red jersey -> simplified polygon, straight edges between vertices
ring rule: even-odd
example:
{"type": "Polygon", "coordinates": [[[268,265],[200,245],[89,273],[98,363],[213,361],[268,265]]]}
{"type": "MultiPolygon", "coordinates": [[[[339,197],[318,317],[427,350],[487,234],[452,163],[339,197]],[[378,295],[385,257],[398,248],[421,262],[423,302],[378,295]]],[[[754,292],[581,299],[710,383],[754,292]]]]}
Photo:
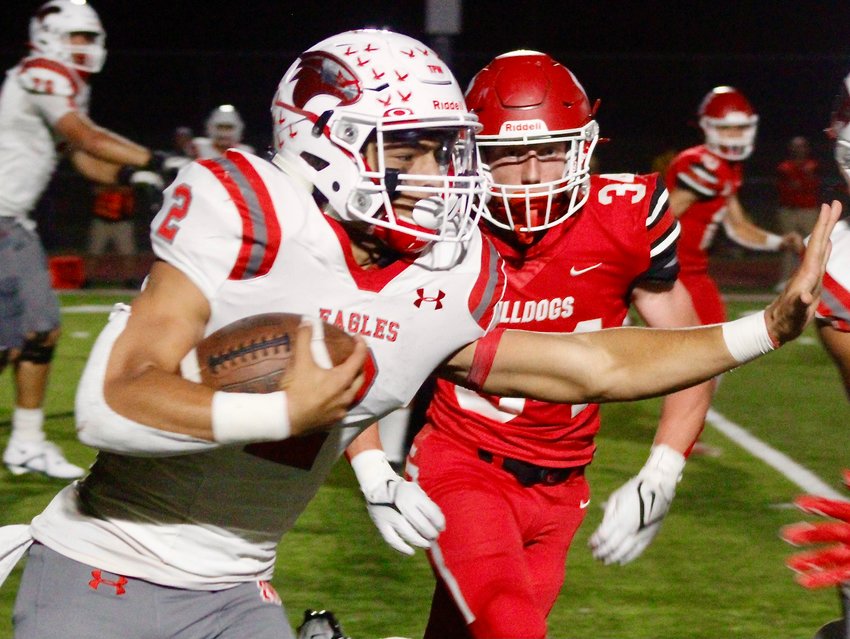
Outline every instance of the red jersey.
{"type": "MultiPolygon", "coordinates": [[[[500,327],[545,332],[577,332],[620,326],[626,318],[633,287],[640,282],[673,282],[677,276],[676,243],[680,227],[667,208],[667,191],[658,175],[622,175],[591,176],[589,198],[580,211],[561,225],[549,229],[541,241],[522,255],[488,230],[484,231],[506,259],[507,289],[499,308],[500,327]]],[[[478,393],[439,379],[426,417],[433,427],[472,447],[546,466],[567,467],[590,463],[595,449],[594,438],[599,428],[598,406],[554,404],[523,398],[514,398],[478,393]]]]}
{"type": "Polygon", "coordinates": [[[696,194],[698,198],[679,218],[681,225],[681,238],[679,242],[678,255],[683,273],[708,272],[708,251],[714,239],[718,226],[726,215],[727,198],[737,193],[742,183],[743,172],[741,163],[729,161],[710,152],[706,146],[701,145],[684,150],[674,158],[667,171],[666,178],[667,188],[671,191],[675,188],[684,188],[696,194]]]}
{"type": "Polygon", "coordinates": [[[818,174],[818,162],[814,159],[808,158],[803,160],[786,160],[780,163],[777,168],[778,178],[777,186],[780,206],[792,208],[817,208],[820,201],[819,195],[820,181],[818,174]]]}

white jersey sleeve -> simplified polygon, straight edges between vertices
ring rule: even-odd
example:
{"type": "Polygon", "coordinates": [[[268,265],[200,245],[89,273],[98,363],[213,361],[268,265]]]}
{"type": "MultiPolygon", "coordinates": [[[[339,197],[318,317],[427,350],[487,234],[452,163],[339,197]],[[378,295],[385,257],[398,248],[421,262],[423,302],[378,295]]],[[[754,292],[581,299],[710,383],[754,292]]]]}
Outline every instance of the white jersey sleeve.
{"type": "Polygon", "coordinates": [[[243,247],[253,242],[252,237],[245,237],[242,214],[236,201],[228,192],[226,185],[216,177],[209,163],[193,162],[181,170],[165,192],[162,208],[151,223],[151,243],[156,256],[181,270],[202,292],[208,300],[213,300],[220,287],[228,278],[236,266],[243,247]]]}
{"type": "Polygon", "coordinates": [[[87,87],[75,72],[53,60],[38,58],[31,58],[22,64],[16,80],[48,123],[52,126],[67,113],[74,111],[85,111],[87,107],[87,87]]]}

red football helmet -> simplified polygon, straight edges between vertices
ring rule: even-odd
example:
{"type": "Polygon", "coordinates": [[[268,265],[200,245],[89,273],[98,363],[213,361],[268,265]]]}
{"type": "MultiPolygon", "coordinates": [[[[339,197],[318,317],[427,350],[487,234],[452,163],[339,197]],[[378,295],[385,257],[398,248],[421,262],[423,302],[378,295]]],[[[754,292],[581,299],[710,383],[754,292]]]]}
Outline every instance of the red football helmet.
{"type": "Polygon", "coordinates": [[[483,128],[476,138],[488,184],[489,199],[484,215],[494,226],[513,231],[522,244],[532,243],[536,233],[561,223],[576,212],[587,199],[591,156],[598,140],[598,126],[593,117],[593,110],[582,86],[571,72],[548,55],[534,51],[518,50],[498,56],[476,75],[468,88],[466,96],[469,109],[478,116],[483,128]],[[488,148],[511,146],[528,146],[566,142],[566,154],[563,174],[556,180],[532,185],[495,183],[487,160],[488,148]]]}
{"type": "Polygon", "coordinates": [[[732,86],[719,86],[711,90],[704,98],[699,108],[699,123],[705,134],[705,144],[714,154],[729,160],[738,161],[746,159],[753,152],[758,120],[758,116],[745,96],[732,86]]]}
{"type": "Polygon", "coordinates": [[[829,128],[827,130],[828,135],[835,140],[834,155],[839,168],[846,180],[850,183],[850,74],[844,78],[835,100],[829,128]]]}

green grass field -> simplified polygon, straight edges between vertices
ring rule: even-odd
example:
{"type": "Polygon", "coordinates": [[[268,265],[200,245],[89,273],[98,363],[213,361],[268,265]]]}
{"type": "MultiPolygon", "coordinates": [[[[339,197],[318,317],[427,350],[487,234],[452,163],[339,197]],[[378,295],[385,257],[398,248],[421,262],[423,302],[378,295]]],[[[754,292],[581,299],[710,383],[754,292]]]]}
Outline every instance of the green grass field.
{"type": "MultiPolygon", "coordinates": [[[[782,562],[791,549],[777,538],[779,527],[802,518],[787,504],[802,491],[775,470],[749,455],[709,426],[703,439],[724,449],[721,457],[691,459],[671,511],[658,538],[641,559],[625,567],[606,567],[593,561],[585,543],[600,520],[603,499],[641,467],[653,437],[658,401],[605,406],[598,455],[588,474],[595,498],[568,560],[566,585],[550,617],[551,638],[718,639],[809,639],[820,625],[838,616],[838,599],[832,590],[809,592],[797,586],[782,562]]],[[[305,608],[329,608],[337,614],[346,633],[357,639],[391,636],[421,637],[430,601],[432,575],[423,554],[408,559],[386,547],[369,520],[349,468],[343,461],[281,545],[275,583],[296,626],[305,608]]],[[[786,454],[840,491],[839,471],[849,463],[846,439],[850,410],[834,370],[810,330],[800,341],[724,377],[714,406],[720,413],[786,454]]],[[[93,340],[106,320],[106,313],[65,312],[64,330],[49,391],[47,431],[77,464],[90,464],[95,453],[75,441],[72,414],[75,386],[93,340]]],[[[61,487],[61,483],[30,475],[15,478],[0,468],[0,525],[30,521],[61,487]]],[[[20,573],[20,565],[0,591],[0,638],[12,637],[11,612],[20,573]]],[[[6,445],[12,400],[11,382],[7,373],[0,377],[0,445],[6,445]]],[[[64,295],[64,308],[108,304],[119,298],[106,295],[64,295]]],[[[759,304],[731,303],[732,317],[759,304]]]]}

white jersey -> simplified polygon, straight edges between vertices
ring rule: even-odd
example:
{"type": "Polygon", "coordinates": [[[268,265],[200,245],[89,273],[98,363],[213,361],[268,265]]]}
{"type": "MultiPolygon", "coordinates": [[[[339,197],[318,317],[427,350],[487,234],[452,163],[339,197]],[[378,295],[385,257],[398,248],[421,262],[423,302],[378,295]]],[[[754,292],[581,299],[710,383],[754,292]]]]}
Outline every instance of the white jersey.
{"type": "Polygon", "coordinates": [[[362,270],[356,265],[344,227],[321,212],[304,186],[261,158],[230,150],[219,160],[199,160],[184,168],[166,192],[164,206],[152,223],[152,244],[157,256],[181,270],[204,293],[212,309],[207,334],[240,318],[265,312],[292,312],[321,318],[366,339],[375,373],[364,397],[331,432],[267,444],[223,447],[207,452],[167,457],[136,457],[100,452],[89,476],[64,490],[31,525],[34,538],[72,559],[120,574],[181,588],[214,589],[272,576],[277,544],[311,499],[348,443],[367,425],[409,402],[429,374],[454,351],[482,336],[494,321],[494,309],[505,287],[502,263],[492,244],[476,233],[463,251],[432,250],[413,261],[401,261],[381,269],[362,270]]]}
{"type": "MultiPolygon", "coordinates": [[[[197,137],[192,140],[195,156],[199,159],[215,159],[225,155],[215,147],[212,140],[207,137],[197,137]]],[[[249,145],[239,143],[231,147],[244,152],[254,154],[254,148],[249,145]]]]}
{"type": "Polygon", "coordinates": [[[27,217],[34,208],[52,176],[58,161],[56,146],[61,142],[52,128],[60,118],[72,111],[87,113],[90,91],[89,86],[75,70],[55,60],[35,56],[26,58],[7,72],[0,94],[0,216],[14,217],[30,229],[35,226],[27,217]]]}
{"type": "Polygon", "coordinates": [[[850,332],[850,223],[845,219],[837,223],[830,237],[832,244],[832,249],[823,280],[822,297],[818,307],[817,316],[828,322],[836,329],[845,332],[850,332]]]}

